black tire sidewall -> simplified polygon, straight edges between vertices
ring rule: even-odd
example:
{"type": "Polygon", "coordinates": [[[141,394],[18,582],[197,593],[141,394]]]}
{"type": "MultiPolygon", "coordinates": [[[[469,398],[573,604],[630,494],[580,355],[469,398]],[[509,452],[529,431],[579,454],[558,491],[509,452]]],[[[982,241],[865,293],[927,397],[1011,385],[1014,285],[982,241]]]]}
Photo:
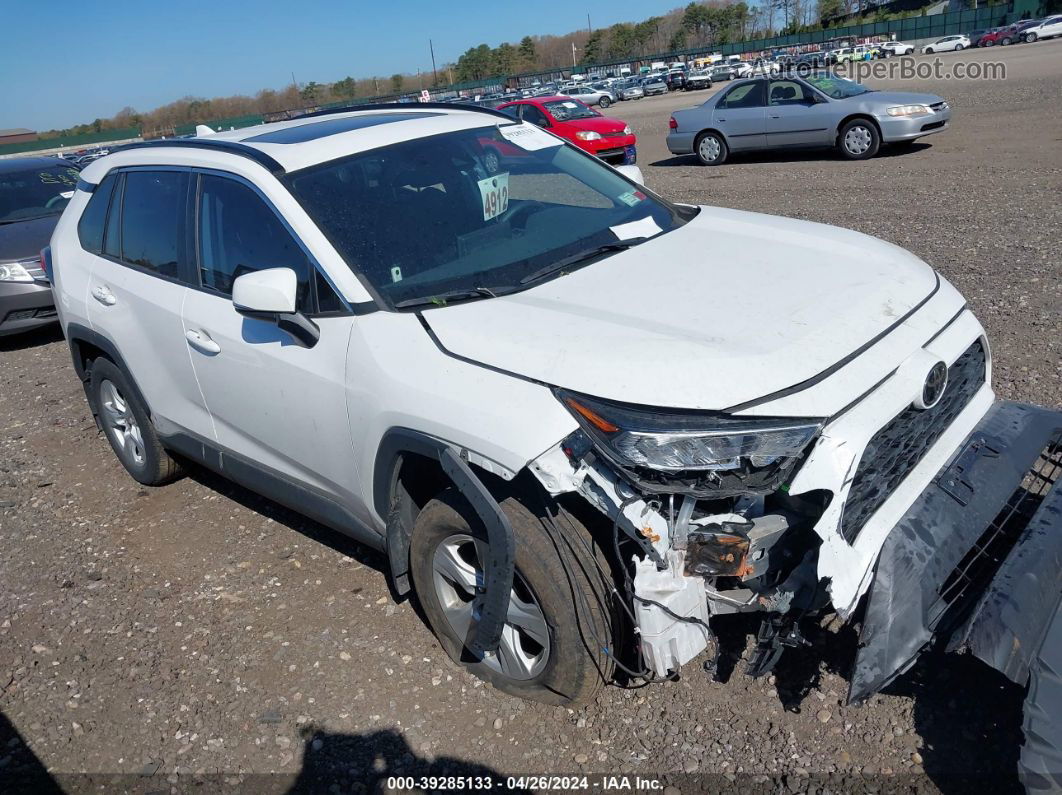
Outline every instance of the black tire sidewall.
{"type": "Polygon", "coordinates": [[[721,135],[713,132],[706,132],[701,134],[695,139],[694,146],[694,152],[699,164],[707,166],[717,166],[723,164],[726,160],[729,154],[727,144],[721,135]],[[715,137],[718,141],[720,145],[720,153],[718,157],[711,161],[706,161],[701,157],[700,148],[701,142],[708,137],[715,137]]]}
{"type": "Polygon", "coordinates": [[[608,98],[604,97],[600,100],[599,105],[601,108],[606,109],[611,105],[611,101],[608,98]]]}
{"type": "MultiPolygon", "coordinates": [[[[550,632],[550,656],[544,669],[531,680],[513,680],[473,658],[453,631],[443,612],[434,586],[432,561],[437,546],[451,535],[461,533],[487,540],[486,531],[471,507],[456,489],[448,489],[425,505],[416,521],[410,545],[410,569],[418,601],[442,647],[453,661],[507,694],[557,705],[585,703],[611,673],[611,667],[600,654],[592,654],[588,647],[597,649],[598,641],[582,630],[587,626],[583,610],[575,611],[579,595],[574,594],[560,559],[556,543],[547,533],[540,520],[514,498],[503,501],[502,507],[513,526],[516,541],[515,568],[538,600],[550,632]]],[[[611,646],[611,620],[599,616],[594,631],[603,643],[611,646]]],[[[585,594],[586,600],[594,600],[593,594],[585,594]]],[[[604,590],[595,585],[598,594],[604,590]]]]}

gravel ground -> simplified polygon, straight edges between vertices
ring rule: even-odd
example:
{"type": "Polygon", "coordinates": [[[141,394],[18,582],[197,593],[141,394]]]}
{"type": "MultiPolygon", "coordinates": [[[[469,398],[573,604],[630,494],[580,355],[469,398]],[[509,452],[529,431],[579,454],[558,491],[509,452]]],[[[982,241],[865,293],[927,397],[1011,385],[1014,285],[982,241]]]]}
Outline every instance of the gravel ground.
{"type": "MultiPolygon", "coordinates": [[[[593,705],[577,712],[522,702],[491,690],[450,663],[410,603],[392,601],[379,558],[337,535],[202,471],[162,489],[144,489],[127,477],[95,429],[60,336],[47,333],[0,343],[0,787],[41,765],[70,790],[118,784],[146,792],[194,780],[273,791],[337,776],[340,790],[370,786],[391,774],[509,775],[578,772],[663,778],[677,790],[829,787],[959,792],[972,784],[1015,791],[1021,693],[987,668],[965,657],[925,658],[897,684],[862,707],[843,706],[855,635],[849,628],[812,628],[812,648],[788,655],[771,678],[751,681],[738,668],[721,684],[711,682],[694,661],[680,681],[636,690],[606,689],[593,705]]],[[[1004,397],[1057,406],[1062,394],[1062,287],[1058,257],[1062,41],[987,52],[1010,66],[1006,83],[926,83],[880,86],[939,92],[954,105],[954,128],[905,153],[852,164],[827,153],[746,156],[714,170],[668,155],[663,142],[669,110],[702,101],[705,92],[622,103],[607,112],[630,121],[640,136],[640,158],[649,186],[674,199],[764,211],[852,227],[908,248],[938,268],[966,295],[994,340],[997,391],[1004,397]]],[[[723,637],[736,656],[751,646],[756,623],[737,619],[723,637]]]]}

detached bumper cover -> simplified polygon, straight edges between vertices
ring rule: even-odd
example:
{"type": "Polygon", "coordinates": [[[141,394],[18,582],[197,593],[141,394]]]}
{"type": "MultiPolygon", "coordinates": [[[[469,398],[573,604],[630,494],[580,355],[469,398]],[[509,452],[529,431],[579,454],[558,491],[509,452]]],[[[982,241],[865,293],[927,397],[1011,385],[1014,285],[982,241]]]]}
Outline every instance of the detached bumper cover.
{"type": "Polygon", "coordinates": [[[997,402],[891,532],[881,551],[870,592],[849,695],[851,701],[863,701],[909,668],[923,649],[936,640],[952,651],[964,648],[1020,685],[1032,682],[1026,704],[1026,742],[1022,756],[1023,776],[1033,790],[1032,776],[1045,788],[1062,786],[1062,644],[1062,617],[1058,616],[1062,584],[1062,413],[1017,403],[997,402]]]}

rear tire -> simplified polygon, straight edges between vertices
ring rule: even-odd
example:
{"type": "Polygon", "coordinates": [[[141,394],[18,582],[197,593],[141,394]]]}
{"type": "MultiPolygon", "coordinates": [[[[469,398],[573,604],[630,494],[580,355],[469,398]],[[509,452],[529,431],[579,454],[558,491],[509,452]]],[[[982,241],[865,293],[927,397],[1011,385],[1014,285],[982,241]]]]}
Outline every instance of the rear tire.
{"type": "Polygon", "coordinates": [[[728,146],[722,136],[716,132],[708,131],[700,134],[695,141],[694,146],[695,153],[700,163],[706,166],[717,166],[723,164],[728,156],[728,146]]]}
{"type": "Polygon", "coordinates": [[[933,54],[934,52],[933,48],[929,47],[925,49],[925,54],[933,54]]]}
{"type": "Polygon", "coordinates": [[[488,548],[487,532],[473,509],[457,489],[449,488],[426,504],[415,521],[410,546],[410,567],[417,597],[432,629],[447,654],[474,675],[510,695],[557,705],[585,705],[612,675],[613,661],[602,649],[612,649],[616,617],[611,596],[612,581],[601,573],[609,571],[607,560],[583,525],[561,508],[555,515],[564,530],[560,532],[513,496],[501,501],[501,507],[511,524],[516,544],[514,585],[508,612],[515,620],[506,624],[499,653],[480,659],[473,656],[464,645],[471,626],[471,601],[476,582],[482,578],[482,551],[488,548]]]}
{"type": "Polygon", "coordinates": [[[960,51],[964,49],[965,48],[964,45],[958,44],[955,49],[956,51],[960,51]]]}
{"type": "Polygon", "coordinates": [[[852,160],[859,160],[868,159],[876,155],[880,147],[880,135],[876,127],[869,121],[865,119],[853,119],[844,125],[839,131],[837,145],[840,152],[845,158],[852,160]]]}
{"type": "Polygon", "coordinates": [[[116,456],[131,476],[144,485],[159,486],[175,479],[181,472],[180,466],[163,447],[148,414],[147,407],[142,404],[129,380],[121,369],[108,359],[98,357],[92,364],[90,374],[90,394],[101,426],[116,456]]]}

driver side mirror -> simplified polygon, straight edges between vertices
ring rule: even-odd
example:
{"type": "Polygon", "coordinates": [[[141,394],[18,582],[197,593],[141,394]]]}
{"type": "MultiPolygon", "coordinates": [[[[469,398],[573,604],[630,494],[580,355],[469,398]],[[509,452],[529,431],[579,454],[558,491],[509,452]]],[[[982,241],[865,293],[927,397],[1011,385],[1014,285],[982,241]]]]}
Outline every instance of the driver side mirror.
{"type": "Polygon", "coordinates": [[[244,316],[277,324],[278,328],[287,333],[302,347],[312,348],[320,338],[320,331],[315,323],[296,309],[298,280],[295,271],[289,268],[272,268],[243,274],[233,281],[232,302],[237,312],[244,316]]]}

